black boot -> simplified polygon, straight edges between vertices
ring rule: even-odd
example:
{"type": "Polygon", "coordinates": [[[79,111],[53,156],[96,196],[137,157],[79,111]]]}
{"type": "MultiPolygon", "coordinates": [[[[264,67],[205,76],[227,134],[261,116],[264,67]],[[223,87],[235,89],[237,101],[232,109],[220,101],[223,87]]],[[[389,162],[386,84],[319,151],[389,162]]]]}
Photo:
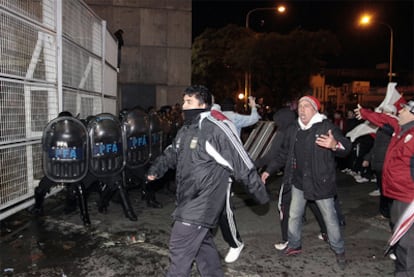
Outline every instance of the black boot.
{"type": "Polygon", "coordinates": [[[66,193],[66,195],[64,211],[65,214],[69,214],[77,210],[77,201],[76,188],[70,185],[69,185],[65,187],[66,193]]]}
{"type": "Polygon", "coordinates": [[[151,191],[150,190],[149,194],[147,190],[147,196],[146,200],[147,204],[147,207],[156,208],[161,208],[164,206],[161,203],[156,200],[155,196],[155,192],[151,191]]]}
{"type": "Polygon", "coordinates": [[[82,184],[78,184],[75,190],[76,191],[79,205],[81,218],[85,226],[87,226],[91,225],[90,216],[89,218],[88,207],[85,192],[84,186],[82,184]]]}
{"type": "Polygon", "coordinates": [[[46,193],[39,187],[36,187],[35,190],[34,196],[35,202],[33,206],[27,209],[32,214],[36,216],[42,216],[44,215],[43,204],[46,193]]]}
{"type": "Polygon", "coordinates": [[[147,198],[147,192],[145,188],[143,188],[140,190],[141,196],[141,200],[146,200],[147,198]]]}
{"type": "Polygon", "coordinates": [[[149,183],[144,183],[142,188],[141,193],[142,200],[146,200],[147,207],[154,208],[161,208],[163,207],[161,203],[156,200],[155,196],[155,192],[154,188],[155,182],[153,182],[152,185],[147,184],[149,183]]]}
{"type": "Polygon", "coordinates": [[[132,221],[137,221],[137,217],[134,212],[133,210],[126,191],[124,187],[123,187],[122,184],[118,185],[119,194],[121,198],[122,202],[122,206],[124,211],[125,216],[131,220],[132,221]]]}
{"type": "Polygon", "coordinates": [[[107,210],[109,205],[109,201],[111,198],[113,194],[113,192],[111,188],[107,185],[102,183],[99,185],[101,186],[100,191],[100,197],[98,203],[98,212],[106,214],[107,212],[107,210]]]}

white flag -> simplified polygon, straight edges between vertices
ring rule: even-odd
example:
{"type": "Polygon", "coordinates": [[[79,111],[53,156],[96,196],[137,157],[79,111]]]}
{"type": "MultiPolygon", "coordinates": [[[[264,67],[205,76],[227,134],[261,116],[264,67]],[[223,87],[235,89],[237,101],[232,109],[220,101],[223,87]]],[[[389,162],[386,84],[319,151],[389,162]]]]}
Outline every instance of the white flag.
{"type": "Polygon", "coordinates": [[[351,130],[346,134],[346,137],[349,137],[352,143],[353,142],[358,138],[358,137],[373,133],[376,133],[376,131],[378,128],[367,121],[364,122],[358,125],[351,130]]]}
{"type": "Polygon", "coordinates": [[[391,82],[390,82],[387,87],[387,90],[386,95],[384,99],[381,104],[377,107],[377,109],[383,107],[387,105],[394,105],[396,109],[396,111],[399,111],[401,108],[401,104],[405,104],[406,102],[405,100],[395,87],[396,87],[397,83],[391,82]]]}
{"type": "MultiPolygon", "coordinates": [[[[402,96],[395,87],[398,83],[390,82],[387,87],[386,95],[384,99],[381,103],[374,111],[380,112],[382,107],[389,105],[394,105],[398,112],[401,108],[401,104],[407,103],[402,96]]],[[[367,120],[363,123],[358,125],[347,133],[346,136],[350,138],[351,142],[354,142],[358,137],[372,133],[376,133],[377,127],[371,124],[367,120]]]]}
{"type": "Polygon", "coordinates": [[[388,241],[387,246],[385,251],[385,255],[387,255],[391,248],[393,246],[401,239],[412,226],[414,222],[414,199],[407,207],[403,213],[398,220],[395,226],[394,227],[394,231],[392,235],[388,241]]]}

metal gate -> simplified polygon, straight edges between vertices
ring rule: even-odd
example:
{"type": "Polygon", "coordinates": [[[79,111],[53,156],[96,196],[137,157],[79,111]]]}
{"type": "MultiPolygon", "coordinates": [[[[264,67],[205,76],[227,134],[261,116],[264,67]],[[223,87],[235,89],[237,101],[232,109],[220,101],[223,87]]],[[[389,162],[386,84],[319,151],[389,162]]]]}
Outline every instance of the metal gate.
{"type": "Polygon", "coordinates": [[[244,145],[246,150],[254,161],[264,156],[270,149],[273,140],[275,136],[277,131],[277,127],[273,121],[259,121],[253,130],[250,134],[244,145]]]}
{"type": "Polygon", "coordinates": [[[82,0],[0,0],[0,220],[32,204],[33,192],[43,174],[42,170],[40,141],[43,129],[49,121],[57,116],[60,111],[65,110],[82,118],[103,112],[116,113],[117,103],[117,43],[106,29],[106,22],[100,19],[82,0]]]}

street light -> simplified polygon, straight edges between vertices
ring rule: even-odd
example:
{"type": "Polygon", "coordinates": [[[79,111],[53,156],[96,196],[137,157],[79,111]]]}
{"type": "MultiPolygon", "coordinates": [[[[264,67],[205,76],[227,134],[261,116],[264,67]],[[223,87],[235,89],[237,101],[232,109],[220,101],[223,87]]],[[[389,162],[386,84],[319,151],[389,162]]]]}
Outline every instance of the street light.
{"type": "MultiPolygon", "coordinates": [[[[248,11],[247,16],[246,14],[245,27],[247,29],[249,29],[249,24],[250,16],[253,12],[260,11],[271,10],[282,14],[286,11],[286,7],[284,5],[280,5],[276,7],[274,7],[256,8],[248,11]]],[[[248,70],[245,73],[245,83],[244,96],[246,103],[246,107],[247,109],[247,104],[248,98],[251,94],[251,74],[248,70]]]]}
{"type": "Polygon", "coordinates": [[[359,23],[364,26],[367,25],[368,25],[372,22],[386,26],[390,31],[390,42],[389,61],[389,72],[388,74],[389,78],[389,82],[392,82],[393,70],[392,68],[393,64],[393,31],[392,27],[388,24],[383,22],[377,21],[372,21],[370,15],[364,14],[366,15],[361,16],[359,23]]]}
{"type": "Polygon", "coordinates": [[[253,12],[260,11],[271,10],[276,12],[279,13],[284,14],[282,13],[286,12],[286,8],[284,5],[280,5],[276,7],[274,7],[256,8],[249,11],[248,12],[246,16],[245,26],[247,30],[248,28],[249,30],[249,20],[250,16],[253,12]]]}

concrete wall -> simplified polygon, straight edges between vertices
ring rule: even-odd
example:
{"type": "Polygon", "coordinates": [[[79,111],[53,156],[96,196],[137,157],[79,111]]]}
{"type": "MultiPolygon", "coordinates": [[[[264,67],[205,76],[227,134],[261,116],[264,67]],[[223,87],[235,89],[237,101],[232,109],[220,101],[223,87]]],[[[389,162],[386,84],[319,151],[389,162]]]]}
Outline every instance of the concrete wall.
{"type": "Polygon", "coordinates": [[[119,108],[128,108],[138,105],[145,107],[154,106],[158,108],[163,105],[172,105],[178,102],[181,103],[182,92],[191,82],[191,43],[192,9],[191,0],[86,0],[85,2],[102,18],[107,21],[107,27],[113,33],[119,29],[123,30],[124,47],[121,52],[122,56],[118,82],[120,104],[119,108]]]}

